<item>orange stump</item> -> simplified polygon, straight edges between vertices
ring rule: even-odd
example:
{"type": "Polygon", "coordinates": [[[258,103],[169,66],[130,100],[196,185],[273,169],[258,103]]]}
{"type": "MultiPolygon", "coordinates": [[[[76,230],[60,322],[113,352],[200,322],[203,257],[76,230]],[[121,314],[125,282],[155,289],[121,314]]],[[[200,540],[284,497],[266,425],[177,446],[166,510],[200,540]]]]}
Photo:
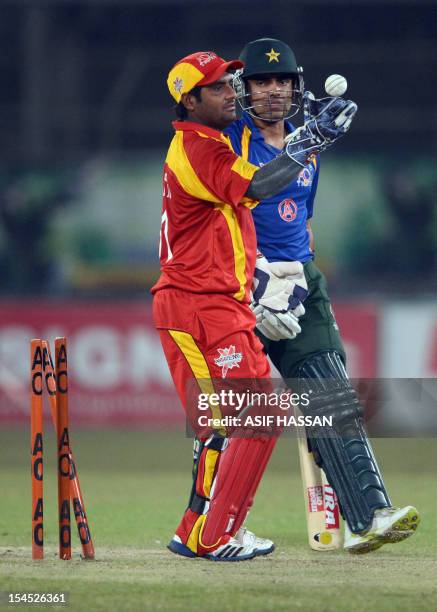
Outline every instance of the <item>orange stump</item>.
{"type": "Polygon", "coordinates": [[[43,390],[43,364],[42,345],[41,340],[31,340],[31,454],[32,509],[32,559],[42,559],[44,555],[43,524],[43,398],[42,394],[43,390]]]}
{"type": "Polygon", "coordinates": [[[70,462],[68,399],[67,343],[65,338],[56,338],[55,343],[56,392],[56,420],[58,463],[58,509],[59,531],[59,557],[66,560],[71,558],[71,536],[70,513],[70,475],[71,471],[70,462]]]}
{"type": "Polygon", "coordinates": [[[80,541],[81,541],[83,556],[86,559],[94,559],[95,554],[84,503],[79,481],[76,464],[71,453],[70,452],[71,480],[71,486],[70,493],[72,501],[74,514],[78,531],[80,541]]]}
{"type": "Polygon", "coordinates": [[[44,351],[47,357],[44,361],[46,386],[48,392],[53,424],[57,432],[58,446],[58,497],[60,540],[60,557],[66,559],[71,558],[71,546],[66,546],[67,542],[71,540],[70,517],[70,504],[67,509],[65,489],[65,481],[68,481],[68,499],[71,500],[84,559],[94,559],[95,554],[79,480],[76,463],[73,456],[69,437],[68,422],[68,369],[67,346],[66,338],[55,338],[55,352],[56,374],[55,373],[49,345],[47,341],[42,341],[44,351]],[[68,477],[65,476],[68,468],[68,477]],[[70,556],[62,556],[69,553],[70,556]]]}

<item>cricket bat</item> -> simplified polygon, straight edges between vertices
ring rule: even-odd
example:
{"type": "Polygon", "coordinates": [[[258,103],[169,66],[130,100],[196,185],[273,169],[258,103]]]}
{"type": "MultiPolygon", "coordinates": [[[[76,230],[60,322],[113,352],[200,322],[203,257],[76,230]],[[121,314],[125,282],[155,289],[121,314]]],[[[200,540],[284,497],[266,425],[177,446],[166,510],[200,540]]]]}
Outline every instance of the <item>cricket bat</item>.
{"type": "MultiPolygon", "coordinates": [[[[341,548],[343,544],[343,536],[341,524],[341,518],[336,494],[327,481],[323,470],[316,465],[311,452],[309,452],[306,434],[304,427],[296,427],[298,447],[307,520],[308,539],[309,545],[313,550],[326,551],[341,548]]],[[[296,417],[301,412],[295,409],[296,417]]]]}

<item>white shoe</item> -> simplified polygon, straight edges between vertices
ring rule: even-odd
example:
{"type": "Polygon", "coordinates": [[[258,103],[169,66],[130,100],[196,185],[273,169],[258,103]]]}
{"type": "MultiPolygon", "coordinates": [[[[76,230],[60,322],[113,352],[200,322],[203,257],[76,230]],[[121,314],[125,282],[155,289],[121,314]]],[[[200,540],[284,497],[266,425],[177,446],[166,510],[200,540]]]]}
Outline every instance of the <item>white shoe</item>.
{"type": "Polygon", "coordinates": [[[344,549],[353,554],[363,554],[375,550],[388,543],[396,543],[402,541],[414,534],[420,522],[420,516],[416,508],[412,506],[407,506],[403,508],[398,508],[392,507],[379,509],[375,511],[371,527],[366,532],[359,534],[352,533],[346,523],[345,528],[345,536],[344,549]]]}
{"type": "MultiPolygon", "coordinates": [[[[259,538],[253,533],[242,526],[234,537],[236,538],[231,538],[227,543],[221,546],[213,552],[204,555],[204,558],[217,561],[241,561],[250,559],[256,556],[267,555],[273,551],[275,547],[271,540],[259,538]]],[[[183,545],[179,536],[175,535],[167,547],[170,551],[181,556],[193,558],[199,556],[194,552],[185,545],[183,545]]]]}
{"type": "Polygon", "coordinates": [[[256,550],[255,556],[267,555],[273,552],[275,548],[273,541],[266,539],[257,537],[255,534],[244,527],[241,527],[235,535],[235,539],[241,544],[247,546],[253,546],[256,550]]]}
{"type": "Polygon", "coordinates": [[[235,538],[230,538],[228,542],[218,547],[215,551],[206,554],[203,558],[215,561],[227,562],[236,561],[242,561],[251,559],[257,555],[257,548],[252,544],[244,544],[235,538]]]}

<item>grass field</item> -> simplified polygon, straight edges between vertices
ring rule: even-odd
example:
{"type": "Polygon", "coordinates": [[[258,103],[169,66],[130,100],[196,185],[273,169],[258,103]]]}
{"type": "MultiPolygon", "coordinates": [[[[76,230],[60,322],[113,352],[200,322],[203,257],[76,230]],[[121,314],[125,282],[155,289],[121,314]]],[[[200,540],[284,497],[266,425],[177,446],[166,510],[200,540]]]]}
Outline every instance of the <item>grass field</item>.
{"type": "MultiPolygon", "coordinates": [[[[374,446],[384,471],[392,499],[397,505],[414,503],[421,512],[422,524],[413,538],[397,545],[386,546],[372,554],[354,557],[342,552],[313,553],[307,546],[304,510],[295,443],[291,438],[280,439],[247,525],[258,534],[274,539],[277,547],[273,555],[243,563],[214,563],[199,559],[189,560],[174,556],[165,548],[182,513],[189,492],[191,443],[182,433],[127,431],[73,431],[72,440],[97,556],[95,561],[81,561],[78,541],[74,532],[74,558],[70,563],[57,560],[56,485],[54,473],[54,440],[49,438],[45,446],[45,525],[46,559],[32,563],[30,548],[30,469],[27,431],[13,429],[0,432],[0,591],[65,592],[69,594],[68,610],[319,610],[437,610],[437,475],[437,445],[435,440],[375,440],[374,446]]],[[[33,608],[20,605],[20,610],[33,608]]]]}

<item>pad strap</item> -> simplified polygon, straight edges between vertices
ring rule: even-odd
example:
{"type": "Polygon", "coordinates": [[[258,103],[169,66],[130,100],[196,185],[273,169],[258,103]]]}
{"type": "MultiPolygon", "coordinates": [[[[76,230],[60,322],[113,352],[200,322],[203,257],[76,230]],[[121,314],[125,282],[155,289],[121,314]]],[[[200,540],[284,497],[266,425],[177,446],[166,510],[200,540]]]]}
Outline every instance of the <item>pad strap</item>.
{"type": "Polygon", "coordinates": [[[207,503],[209,502],[209,498],[208,498],[201,496],[194,492],[191,497],[190,500],[189,508],[194,512],[198,514],[203,514],[207,503]]]}
{"type": "MultiPolygon", "coordinates": [[[[209,450],[217,451],[221,453],[227,443],[226,438],[219,436],[212,436],[205,441],[200,440],[197,438],[194,439],[193,448],[193,470],[192,468],[193,482],[187,508],[199,514],[203,514],[206,510],[206,505],[209,501],[209,497],[203,496],[198,493],[198,490],[202,488],[206,484],[209,490],[211,489],[213,482],[209,478],[206,483],[202,482],[203,483],[198,482],[199,470],[199,465],[205,453],[209,450]]],[[[213,474],[209,474],[212,479],[213,474]]]]}

